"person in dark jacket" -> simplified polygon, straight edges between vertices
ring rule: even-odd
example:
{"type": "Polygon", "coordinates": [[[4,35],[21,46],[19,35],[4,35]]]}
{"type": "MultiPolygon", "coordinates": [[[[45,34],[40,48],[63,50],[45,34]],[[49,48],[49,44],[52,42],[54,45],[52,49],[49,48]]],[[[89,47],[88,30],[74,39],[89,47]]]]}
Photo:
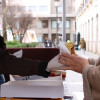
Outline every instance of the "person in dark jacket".
{"type": "Polygon", "coordinates": [[[5,45],[4,40],[2,36],[0,36],[0,74],[6,74],[19,75],[24,76],[35,75],[39,75],[44,77],[48,77],[50,74],[50,72],[47,72],[46,69],[48,62],[37,61],[25,58],[18,58],[8,53],[7,49],[6,48],[6,43],[5,45]]]}

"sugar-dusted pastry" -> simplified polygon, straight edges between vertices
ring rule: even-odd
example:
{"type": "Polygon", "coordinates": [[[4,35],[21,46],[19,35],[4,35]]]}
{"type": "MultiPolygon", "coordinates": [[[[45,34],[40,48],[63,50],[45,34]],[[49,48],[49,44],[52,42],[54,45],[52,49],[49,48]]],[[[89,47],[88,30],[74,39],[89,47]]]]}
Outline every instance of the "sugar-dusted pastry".
{"type": "Polygon", "coordinates": [[[69,50],[71,54],[75,54],[75,49],[74,48],[75,46],[73,42],[66,42],[65,44],[68,49],[69,50]]]}

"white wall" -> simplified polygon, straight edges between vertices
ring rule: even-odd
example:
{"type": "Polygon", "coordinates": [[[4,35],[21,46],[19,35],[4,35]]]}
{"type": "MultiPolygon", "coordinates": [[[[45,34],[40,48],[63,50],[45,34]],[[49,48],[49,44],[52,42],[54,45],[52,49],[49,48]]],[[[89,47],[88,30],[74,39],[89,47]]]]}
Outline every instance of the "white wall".
{"type": "Polygon", "coordinates": [[[100,53],[100,50],[97,50],[99,45],[100,45],[100,9],[99,4],[100,6],[100,0],[95,0],[97,1],[93,0],[92,0],[93,2],[88,5],[84,11],[84,13],[83,11],[79,17],[78,15],[76,19],[77,27],[76,25],[77,29],[76,32],[80,32],[81,33],[81,37],[84,37],[86,41],[88,46],[87,45],[88,50],[93,52],[95,53],[97,53],[95,52],[100,53]],[[97,17],[98,15],[98,19],[97,21],[97,17]]]}

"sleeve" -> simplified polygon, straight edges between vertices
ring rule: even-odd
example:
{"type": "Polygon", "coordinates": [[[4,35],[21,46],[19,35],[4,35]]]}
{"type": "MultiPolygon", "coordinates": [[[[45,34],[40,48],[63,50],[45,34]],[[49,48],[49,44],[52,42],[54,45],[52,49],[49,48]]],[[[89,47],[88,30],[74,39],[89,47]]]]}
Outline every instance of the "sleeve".
{"type": "Polygon", "coordinates": [[[11,55],[6,51],[2,50],[0,50],[1,51],[0,54],[0,73],[5,74],[19,75],[23,76],[32,75],[40,75],[46,77],[51,73],[46,73],[46,70],[45,72],[48,62],[43,62],[35,60],[28,59],[24,58],[16,58],[15,56],[11,55]]]}
{"type": "Polygon", "coordinates": [[[85,67],[82,74],[83,74],[83,81],[84,93],[84,97],[87,98],[89,98],[85,100],[92,100],[91,96],[92,98],[91,92],[93,88],[97,93],[96,89],[97,90],[100,90],[100,86],[99,88],[100,82],[100,64],[97,64],[99,62],[100,63],[100,58],[99,57],[96,61],[95,59],[95,66],[94,64],[93,60],[94,62],[93,58],[91,61],[93,62],[91,64],[93,65],[89,65],[85,67]]]}
{"type": "Polygon", "coordinates": [[[83,84],[84,96],[84,100],[92,100],[91,91],[91,89],[88,78],[88,71],[95,66],[92,65],[90,65],[86,66],[83,70],[82,74],[83,78],[83,84]]]}
{"type": "Polygon", "coordinates": [[[90,65],[95,65],[96,61],[95,59],[91,58],[88,59],[90,65]]]}

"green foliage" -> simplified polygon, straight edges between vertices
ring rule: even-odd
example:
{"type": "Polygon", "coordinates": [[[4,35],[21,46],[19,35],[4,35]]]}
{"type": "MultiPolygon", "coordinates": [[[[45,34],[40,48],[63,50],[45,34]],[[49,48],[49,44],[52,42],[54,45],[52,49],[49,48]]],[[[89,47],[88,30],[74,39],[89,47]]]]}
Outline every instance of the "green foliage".
{"type": "Polygon", "coordinates": [[[25,43],[27,44],[23,43],[18,42],[20,41],[15,40],[13,41],[6,41],[6,44],[7,48],[16,48],[29,47],[36,47],[36,45],[40,44],[38,42],[30,43],[25,43]]]}
{"type": "Polygon", "coordinates": [[[6,45],[16,45],[20,44],[20,42],[16,40],[12,40],[14,41],[6,41],[6,45]]]}

